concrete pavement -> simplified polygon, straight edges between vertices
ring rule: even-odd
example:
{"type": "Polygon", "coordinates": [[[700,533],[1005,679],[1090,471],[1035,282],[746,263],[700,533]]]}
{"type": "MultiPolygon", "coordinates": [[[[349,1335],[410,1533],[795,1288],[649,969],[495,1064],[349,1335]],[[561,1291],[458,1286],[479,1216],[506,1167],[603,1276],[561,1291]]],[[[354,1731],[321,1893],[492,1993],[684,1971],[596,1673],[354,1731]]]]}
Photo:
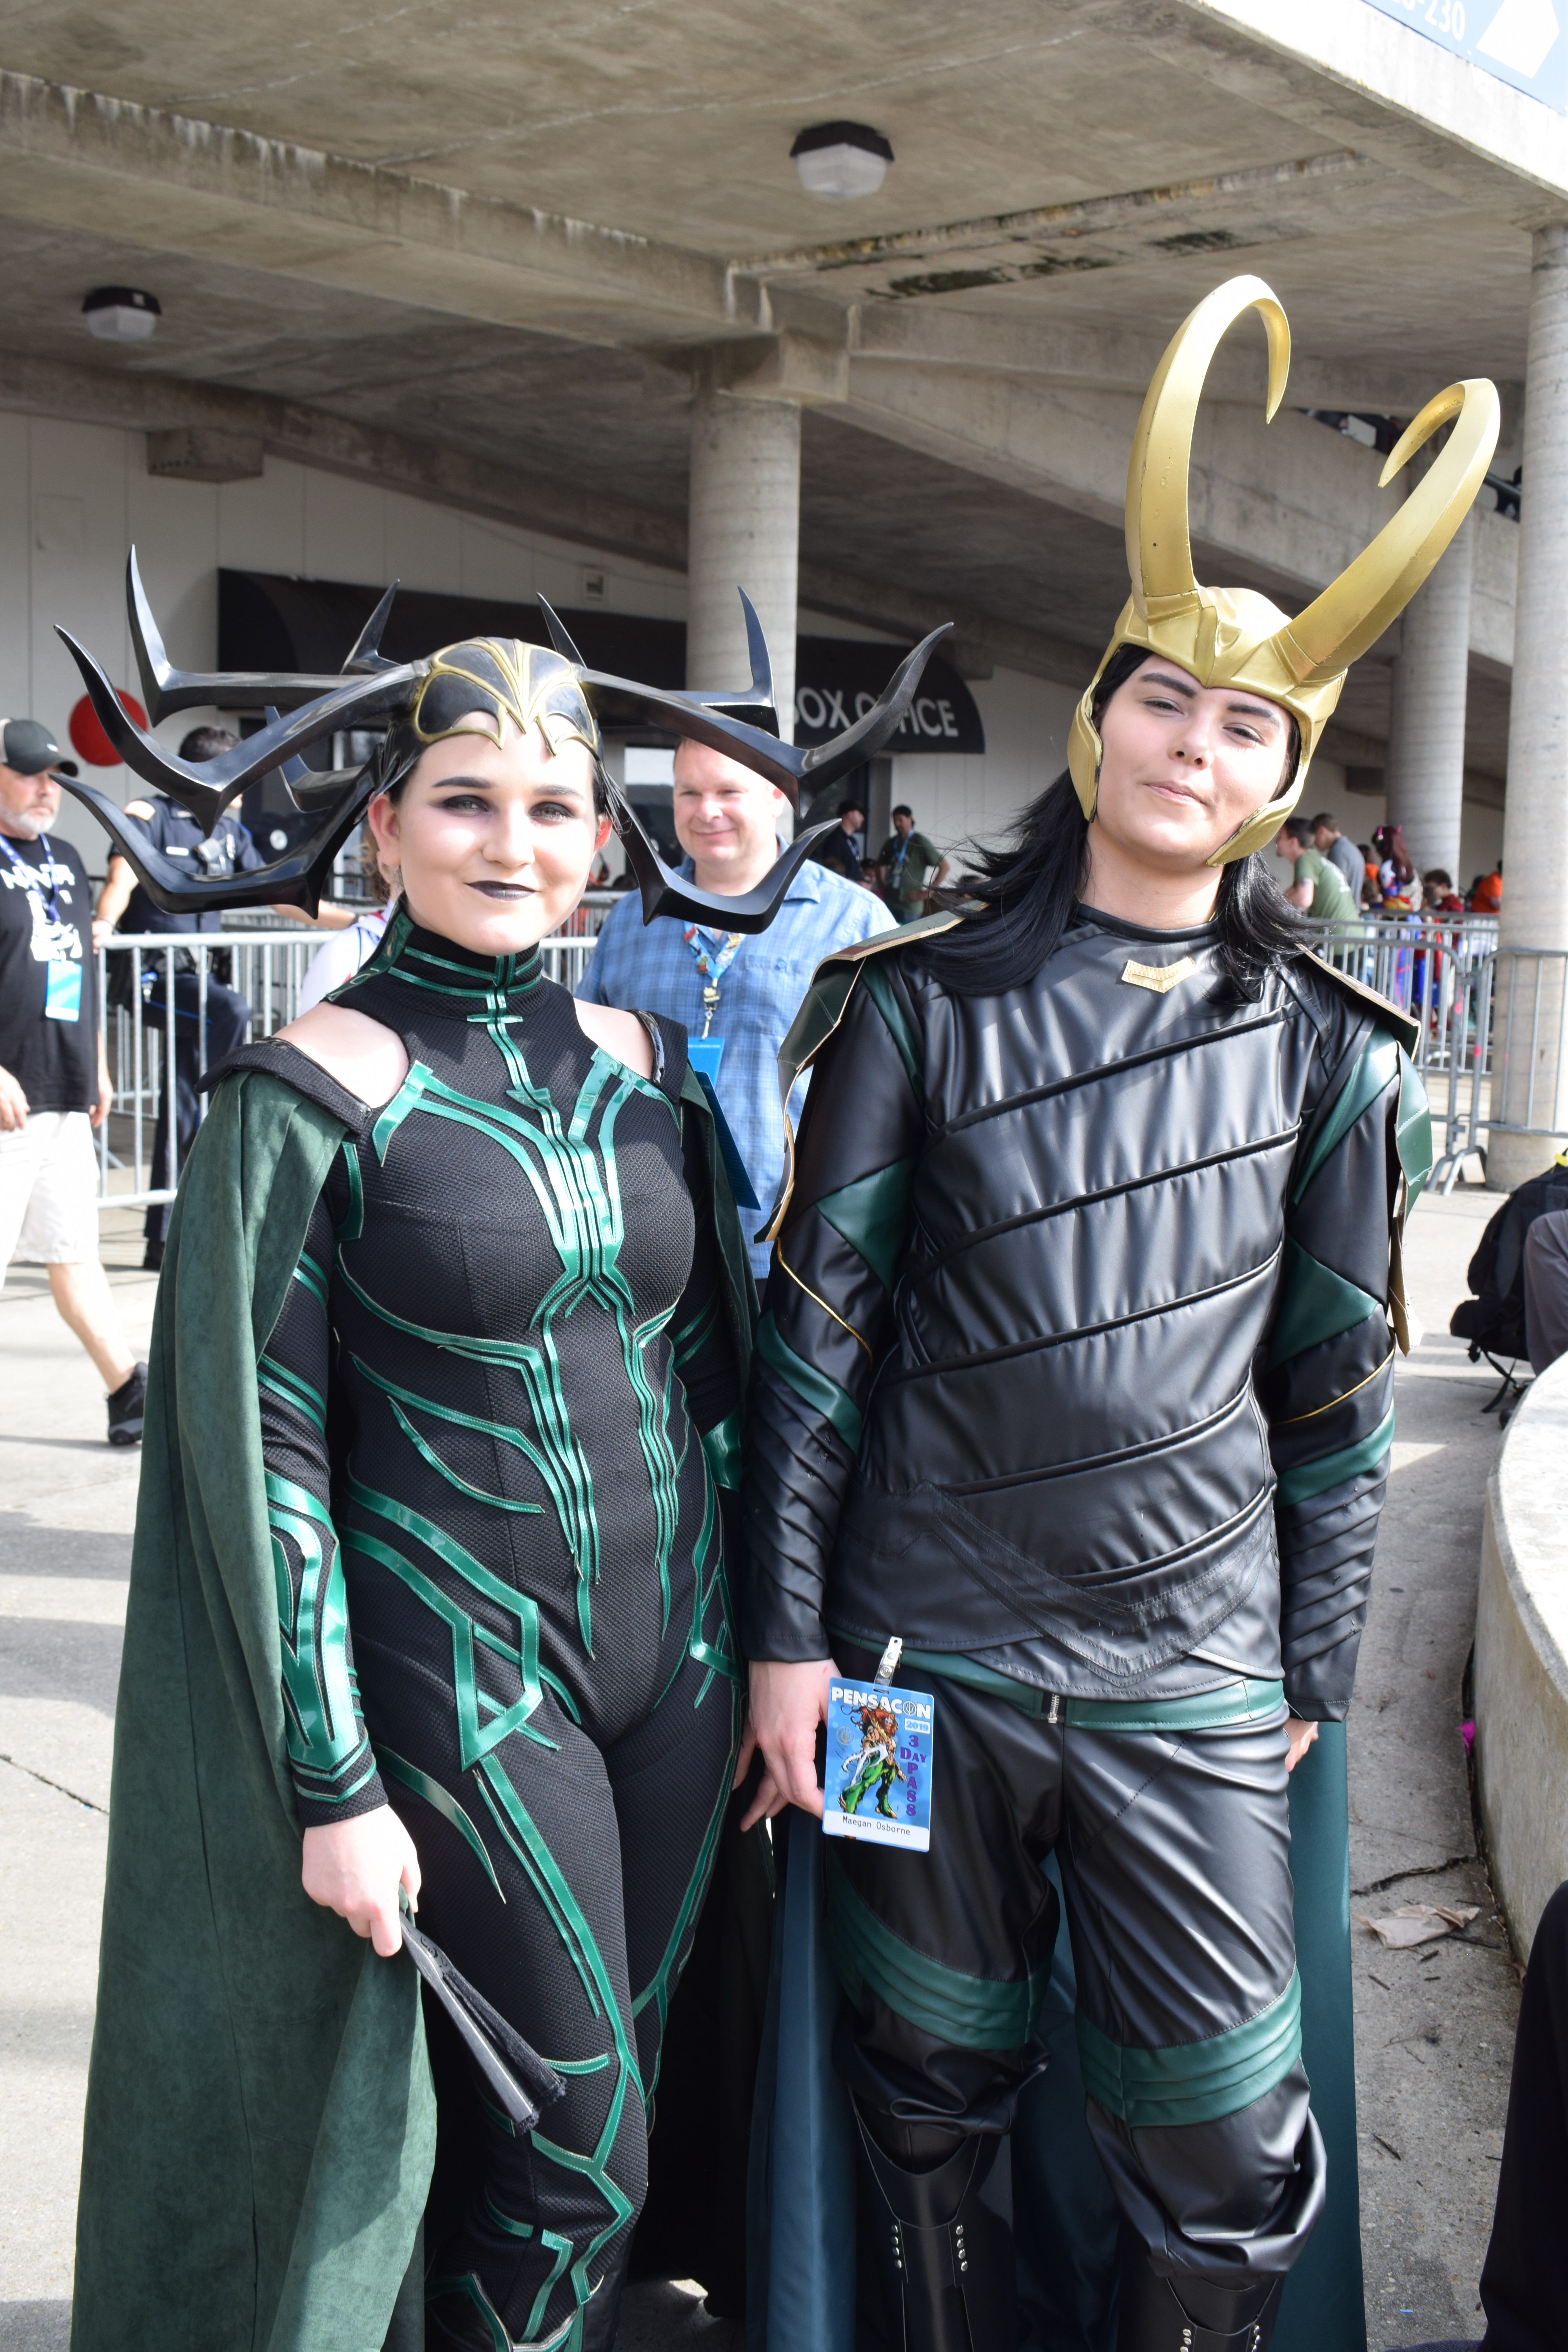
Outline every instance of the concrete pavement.
{"type": "Polygon", "coordinates": [[[1386,1951],[1365,1927],[1352,1927],[1364,2274],[1371,2352],[1431,2340],[1479,2338],[1484,2330],[1476,2288],[1491,2221],[1518,1999],[1518,1977],[1476,1849],[1462,1738],[1463,1683],[1473,1632],[1486,1482],[1500,1444],[1496,1415],[1482,1411],[1499,1383],[1446,1329],[1454,1303],[1466,1293],[1465,1268],[1499,1196],[1477,1189],[1420,1202],[1407,1234],[1406,1271],[1412,1302],[1428,1334],[1396,1375],[1397,1438],[1350,1729],[1352,1916],[1385,1916],[1409,1902],[1479,1904],[1480,1914],[1466,1935],[1411,1951],[1386,1951]]]}
{"type": "MultiPolygon", "coordinates": [[[[1485,1480],[1498,1444],[1495,1418],[1480,1412],[1494,1384],[1445,1333],[1468,1257],[1496,1196],[1462,1192],[1421,1204],[1411,1226],[1408,1270],[1415,1306],[1432,1334],[1399,1374],[1399,1434],[1352,1733],[1353,1911],[1379,1915],[1412,1899],[1479,1902],[1482,1913],[1468,1934],[1415,1953],[1387,1953],[1364,1928],[1355,1931],[1363,2234],[1372,2352],[1436,2337],[1480,2336],[1476,2288],[1496,2185],[1518,1979],[1475,1850],[1459,1725],[1473,1608],[1485,1480]]],[[[0,2163],[0,2352],[62,2352],[68,2339],[75,2183],[92,2004],[113,1696],[139,1461],[104,1445],[101,1393],[92,1369],[53,1313],[41,1272],[18,1268],[0,1299],[0,1858],[8,1898],[0,1912],[0,2108],[7,2121],[0,2163]]],[[[634,2290],[623,2322],[623,2352],[729,2352],[736,2332],[705,2320],[692,2294],[674,2286],[634,2290]]],[[[141,1253],[130,1216],[105,1221],[105,1255],[132,1342],[144,1353],[155,1285],[134,1270],[141,1253]]]]}

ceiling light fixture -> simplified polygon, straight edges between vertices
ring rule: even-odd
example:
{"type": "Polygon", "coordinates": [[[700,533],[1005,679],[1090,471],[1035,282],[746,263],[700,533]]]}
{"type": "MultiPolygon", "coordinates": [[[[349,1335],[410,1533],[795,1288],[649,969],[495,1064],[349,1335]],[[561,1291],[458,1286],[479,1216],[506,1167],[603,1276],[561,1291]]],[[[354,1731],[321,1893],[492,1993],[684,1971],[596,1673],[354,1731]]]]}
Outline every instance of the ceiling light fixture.
{"type": "Polygon", "coordinates": [[[162,312],[157,297],[140,289],[122,287],[100,287],[89,292],[82,302],[82,313],[90,331],[97,338],[128,343],[144,341],[153,334],[162,312]]]}
{"type": "Polygon", "coordinates": [[[807,128],[798,134],[790,151],[804,187],[812,194],[841,199],[870,194],[879,190],[895,152],[885,136],[868,126],[837,120],[807,128]]]}

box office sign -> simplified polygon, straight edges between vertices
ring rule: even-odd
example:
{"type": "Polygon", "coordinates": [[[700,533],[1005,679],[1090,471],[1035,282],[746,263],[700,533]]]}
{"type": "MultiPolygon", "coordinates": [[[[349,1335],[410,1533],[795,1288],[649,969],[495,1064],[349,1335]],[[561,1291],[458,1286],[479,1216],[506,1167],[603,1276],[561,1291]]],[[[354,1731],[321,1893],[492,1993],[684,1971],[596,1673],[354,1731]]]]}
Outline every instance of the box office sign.
{"type": "MultiPolygon", "coordinates": [[[[336,671],[384,591],[379,586],[222,569],[218,572],[218,663],[228,672],[336,671]]],[[[796,640],[795,744],[805,747],[824,742],[870,711],[909,646],[805,635],[796,640]]],[[[394,660],[418,659],[441,646],[488,635],[544,644],[547,635],[537,604],[403,589],[396,599],[382,639],[382,652],[394,660]]],[[[686,635],[683,622],[567,607],[561,615],[589,667],[663,689],[680,688],[686,677],[686,635]]],[[[973,698],[951,664],[938,657],[929,660],[913,706],[887,749],[893,753],[984,752],[984,731],[973,698]]],[[[616,711],[605,713],[607,732],[618,732],[616,711]]]]}
{"type": "MultiPolygon", "coordinates": [[[[797,639],[795,742],[802,748],[823,743],[870,712],[908,647],[881,643],[805,636],[797,639]]],[[[983,753],[986,746],[980,712],[967,686],[950,665],[935,657],[928,662],[915,701],[885,751],[897,755],[942,752],[983,753]]]]}

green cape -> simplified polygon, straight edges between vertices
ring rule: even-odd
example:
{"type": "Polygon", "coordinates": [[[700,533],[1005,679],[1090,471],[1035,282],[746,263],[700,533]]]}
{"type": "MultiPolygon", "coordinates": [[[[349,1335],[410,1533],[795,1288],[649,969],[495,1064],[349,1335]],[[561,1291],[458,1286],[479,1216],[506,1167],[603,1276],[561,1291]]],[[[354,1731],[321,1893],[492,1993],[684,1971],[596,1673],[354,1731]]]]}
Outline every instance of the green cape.
{"type": "MultiPolygon", "coordinates": [[[[117,1718],[99,1997],[88,2093],[72,2335],[73,2352],[410,2352],[424,2342],[418,2233],[435,2155],[436,2113],[415,1970],[402,1956],[388,1962],[304,1894],[280,1694],[280,1633],[264,1486],[255,1372],[345,1125],[275,1077],[250,1070],[218,1087],[189,1163],[171,1228],[153,1336],[142,1475],[117,1718]]],[[[708,1106],[689,1073],[682,1100],[701,1123],[743,1379],[754,1294],[708,1106]]]]}

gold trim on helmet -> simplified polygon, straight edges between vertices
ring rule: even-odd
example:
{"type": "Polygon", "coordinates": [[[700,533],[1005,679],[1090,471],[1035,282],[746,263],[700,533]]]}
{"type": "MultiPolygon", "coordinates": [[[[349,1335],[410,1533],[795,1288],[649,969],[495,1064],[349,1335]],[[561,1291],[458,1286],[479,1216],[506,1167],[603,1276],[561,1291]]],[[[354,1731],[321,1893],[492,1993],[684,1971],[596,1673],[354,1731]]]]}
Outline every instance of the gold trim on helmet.
{"type": "Polygon", "coordinates": [[[598,731],[574,667],[552,650],[522,640],[470,639],[436,654],[420,683],[409,718],[417,740],[426,746],[466,733],[479,734],[502,748],[502,716],[510,718],[521,735],[538,723],[553,754],[558,754],[567,741],[578,740],[593,754],[599,750],[598,731]],[[461,677],[476,688],[481,699],[449,727],[427,732],[420,718],[427,695],[443,678],[461,677]],[[491,658],[501,685],[454,656],[480,647],[491,658]],[[494,727],[484,724],[487,704],[496,712],[494,727]]]}
{"type": "Polygon", "coordinates": [[[1291,712],[1300,730],[1300,753],[1294,775],[1278,796],[1245,821],[1207,862],[1215,866],[1263,847],[1300,799],[1313,751],[1340,697],[1347,667],[1371,646],[1422,586],[1468,512],[1489,465],[1500,425],[1497,390],[1488,379],[1465,379],[1435,396],[1406,429],[1382,470],[1383,488],[1444,424],[1453,422],[1447,442],[1400,509],[1357,559],[1293,620],[1257,591],[1202,588],[1194,577],[1189,532],[1188,488],[1193,433],[1208,366],[1225,332],[1250,308],[1261,314],[1269,343],[1266,418],[1271,420],[1283,396],[1289,362],[1289,330],[1279,301],[1261,278],[1242,275],[1214,290],[1184,320],[1162,358],[1142,404],[1129,466],[1125,515],[1131,594],[1071,725],[1068,763],[1086,817],[1095,815],[1102,747],[1093,717],[1094,692],[1112,655],[1128,644],[1170,659],[1205,687],[1231,686],[1253,692],[1291,712]]]}

